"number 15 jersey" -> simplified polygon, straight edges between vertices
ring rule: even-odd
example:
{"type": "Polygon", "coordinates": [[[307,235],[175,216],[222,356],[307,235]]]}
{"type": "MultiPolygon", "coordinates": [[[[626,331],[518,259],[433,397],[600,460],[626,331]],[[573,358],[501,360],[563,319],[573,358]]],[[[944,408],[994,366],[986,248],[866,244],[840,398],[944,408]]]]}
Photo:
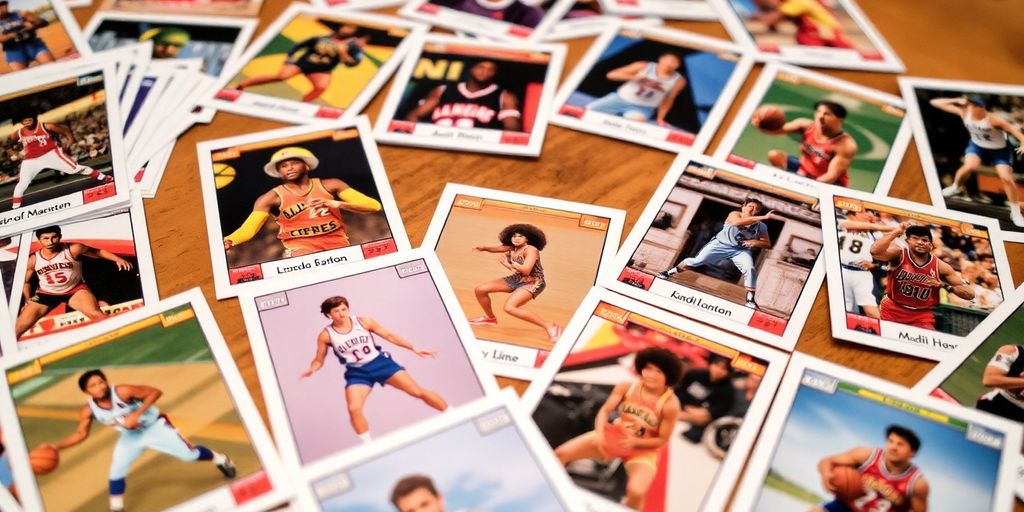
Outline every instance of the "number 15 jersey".
{"type": "Polygon", "coordinates": [[[381,355],[382,350],[374,341],[372,333],[362,326],[355,316],[351,316],[352,328],[346,333],[340,333],[330,324],[324,328],[330,337],[330,342],[335,354],[343,365],[357,367],[363,366],[381,355]]]}
{"type": "Polygon", "coordinates": [[[65,295],[78,286],[83,283],[82,263],[71,255],[69,246],[65,245],[63,250],[49,259],[43,256],[42,250],[36,252],[34,270],[39,280],[39,292],[51,295],[65,295]]]}

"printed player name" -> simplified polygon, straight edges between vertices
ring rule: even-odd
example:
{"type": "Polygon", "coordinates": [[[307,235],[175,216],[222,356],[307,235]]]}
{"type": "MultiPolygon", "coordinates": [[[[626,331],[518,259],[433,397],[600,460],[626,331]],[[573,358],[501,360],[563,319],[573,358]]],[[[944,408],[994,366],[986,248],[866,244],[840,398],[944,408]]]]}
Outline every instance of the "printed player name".
{"type": "Polygon", "coordinates": [[[727,317],[732,317],[732,311],[718,305],[706,302],[699,297],[691,295],[685,295],[673,289],[669,297],[674,300],[727,317]]]}
{"type": "Polygon", "coordinates": [[[0,218],[0,225],[6,225],[15,223],[43,215],[66,209],[73,206],[71,202],[65,202],[52,205],[47,207],[39,208],[26,207],[22,209],[17,213],[0,218]]]}
{"type": "Polygon", "coordinates": [[[952,350],[957,348],[958,344],[950,343],[940,338],[923,334],[913,335],[904,331],[900,331],[897,338],[901,341],[906,341],[921,345],[937,347],[946,350],[952,350]]]}
{"type": "Polygon", "coordinates": [[[296,271],[309,269],[316,267],[327,266],[348,261],[348,256],[331,256],[329,257],[312,259],[312,262],[306,261],[295,265],[285,266],[280,266],[276,268],[278,274],[284,274],[296,271]]]}

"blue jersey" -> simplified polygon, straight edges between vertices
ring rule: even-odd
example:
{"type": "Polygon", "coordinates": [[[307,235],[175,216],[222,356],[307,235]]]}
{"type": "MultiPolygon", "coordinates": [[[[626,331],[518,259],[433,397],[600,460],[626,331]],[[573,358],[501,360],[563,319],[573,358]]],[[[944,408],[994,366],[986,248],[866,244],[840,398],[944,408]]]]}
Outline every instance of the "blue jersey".
{"type": "Polygon", "coordinates": [[[726,223],[722,229],[715,237],[720,243],[730,246],[735,246],[742,247],[743,241],[760,239],[767,234],[767,226],[762,222],[758,222],[745,226],[739,227],[726,223]]]}
{"type": "MultiPolygon", "coordinates": [[[[26,21],[19,12],[10,12],[7,18],[0,20],[0,34],[7,34],[19,32],[24,30],[27,22],[26,21]]],[[[25,34],[21,39],[23,41],[36,38],[35,30],[31,30],[29,34],[25,34]]],[[[13,45],[18,43],[12,40],[3,44],[7,45],[13,45]]]]}
{"type": "MultiPolygon", "coordinates": [[[[105,408],[98,405],[94,399],[90,398],[88,404],[92,412],[93,417],[99,422],[106,425],[114,427],[120,431],[127,431],[118,420],[142,407],[142,401],[136,401],[126,402],[119,397],[116,392],[116,386],[110,385],[111,401],[111,408],[105,408]]],[[[154,405],[143,412],[139,419],[137,430],[147,427],[154,423],[159,419],[160,415],[159,409],[154,405]]]]}

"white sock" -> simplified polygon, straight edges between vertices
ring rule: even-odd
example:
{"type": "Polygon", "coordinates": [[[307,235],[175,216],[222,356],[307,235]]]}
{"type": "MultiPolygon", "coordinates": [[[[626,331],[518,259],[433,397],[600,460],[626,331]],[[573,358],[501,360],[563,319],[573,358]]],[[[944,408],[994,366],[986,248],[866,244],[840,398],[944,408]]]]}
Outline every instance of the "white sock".
{"type": "Polygon", "coordinates": [[[111,495],[109,499],[110,503],[110,510],[124,510],[124,499],[123,495],[111,495]]]}
{"type": "Polygon", "coordinates": [[[226,455],[218,452],[212,451],[213,455],[212,462],[216,465],[221,465],[225,463],[227,459],[226,455]]]}
{"type": "Polygon", "coordinates": [[[371,437],[368,431],[360,434],[357,434],[360,439],[365,443],[368,443],[372,441],[371,437]]]}

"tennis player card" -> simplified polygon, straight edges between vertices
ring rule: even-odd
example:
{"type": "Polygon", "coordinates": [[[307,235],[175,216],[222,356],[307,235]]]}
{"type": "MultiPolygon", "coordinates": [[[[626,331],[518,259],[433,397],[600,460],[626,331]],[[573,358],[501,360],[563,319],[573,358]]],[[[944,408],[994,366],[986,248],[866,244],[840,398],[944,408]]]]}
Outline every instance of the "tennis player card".
{"type": "Polygon", "coordinates": [[[539,157],[547,126],[548,116],[565,56],[565,46],[499,43],[438,35],[427,35],[419,49],[414,49],[399,71],[376,123],[374,135],[380,142],[432,148],[539,157]]]}
{"type": "Polygon", "coordinates": [[[412,0],[404,5],[398,12],[403,16],[454,31],[463,31],[473,35],[511,43],[540,42],[571,7],[575,0],[556,0],[552,2],[512,0],[412,0]]]}
{"type": "Polygon", "coordinates": [[[936,206],[997,219],[1006,239],[1015,242],[1024,242],[1024,217],[1022,213],[1020,191],[1013,174],[1024,172],[1024,134],[1020,125],[1024,118],[1024,87],[1016,85],[899,77],[900,87],[907,104],[909,116],[932,203],[936,206]]]}
{"type": "Polygon", "coordinates": [[[900,73],[906,69],[889,45],[853,0],[831,0],[827,2],[810,0],[707,0],[717,11],[719,19],[734,40],[758,52],[760,60],[777,61],[807,66],[900,73]]]}
{"type": "Polygon", "coordinates": [[[449,183],[444,190],[421,246],[435,250],[446,272],[455,294],[471,325],[479,348],[495,374],[528,380],[534,377],[543,360],[556,344],[580,302],[594,284],[600,271],[609,266],[620,240],[625,211],[604,207],[449,183]]]}
{"type": "Polygon", "coordinates": [[[237,64],[229,67],[218,82],[215,96],[206,102],[217,109],[292,123],[308,123],[357,116],[388,79],[406,53],[427,27],[389,16],[292,4],[250,46],[237,64]]]}
{"type": "Polygon", "coordinates": [[[592,0],[599,4],[607,12],[623,16],[657,16],[661,18],[698,21],[718,21],[718,16],[707,0],[592,0]]]}
{"type": "Polygon", "coordinates": [[[597,287],[586,296],[563,337],[565,342],[556,347],[523,398],[524,408],[531,413],[546,441],[585,497],[586,510],[601,511],[640,510],[651,512],[723,510],[778,385],[787,360],[786,354],[674,315],[597,287]]]}
{"type": "Polygon", "coordinates": [[[902,387],[883,380],[801,354],[794,354],[733,502],[732,511],[821,510],[926,510],[938,512],[970,510],[1010,510],[1013,504],[1013,488],[1018,454],[1021,444],[1021,425],[932,398],[919,396],[902,387]]]}
{"type": "Polygon", "coordinates": [[[3,20],[3,33],[5,38],[0,49],[0,83],[8,81],[8,76],[31,68],[46,67],[53,63],[73,60],[90,54],[89,48],[74,17],[64,2],[45,0],[8,0],[0,3],[0,16],[3,20]]]}
{"type": "Polygon", "coordinates": [[[947,360],[958,347],[973,337],[974,329],[1011,293],[1013,284],[1000,230],[994,220],[897,199],[847,191],[828,190],[822,192],[822,218],[832,333],[837,338],[937,361],[947,360]]]}
{"type": "Polygon", "coordinates": [[[497,384],[486,369],[478,349],[469,342],[473,337],[436,257],[429,251],[418,249],[300,277],[269,281],[239,297],[275,438],[292,475],[308,475],[310,467],[367,443],[378,444],[433,417],[444,416],[470,402],[497,392],[497,384]]]}
{"type": "Polygon", "coordinates": [[[562,85],[555,99],[556,111],[551,120],[553,124],[625,140],[674,152],[689,149],[703,151],[709,143],[724,115],[751,68],[753,59],[737,46],[725,41],[671,29],[630,24],[622,25],[615,23],[608,26],[562,85]]]}
{"type": "Polygon", "coordinates": [[[0,383],[0,415],[16,420],[4,425],[5,446],[10,452],[19,495],[28,510],[85,510],[196,509],[213,511],[264,510],[284,501],[293,493],[289,479],[201,291],[196,288],[165,300],[80,330],[81,337],[48,346],[39,346],[4,357],[5,378],[0,383]]]}
{"type": "Polygon", "coordinates": [[[788,182],[727,164],[713,163],[710,159],[680,155],[668,171],[614,261],[600,279],[601,286],[691,318],[713,322],[716,326],[789,351],[793,350],[822,281],[825,268],[819,257],[822,247],[822,226],[817,187],[804,181],[788,182]]]}
{"type": "Polygon", "coordinates": [[[815,72],[781,64],[768,64],[762,71],[731,126],[716,149],[715,158],[780,177],[793,176],[841,187],[881,194],[888,192],[911,136],[910,125],[904,121],[905,107],[902,98],[815,72]]]}

